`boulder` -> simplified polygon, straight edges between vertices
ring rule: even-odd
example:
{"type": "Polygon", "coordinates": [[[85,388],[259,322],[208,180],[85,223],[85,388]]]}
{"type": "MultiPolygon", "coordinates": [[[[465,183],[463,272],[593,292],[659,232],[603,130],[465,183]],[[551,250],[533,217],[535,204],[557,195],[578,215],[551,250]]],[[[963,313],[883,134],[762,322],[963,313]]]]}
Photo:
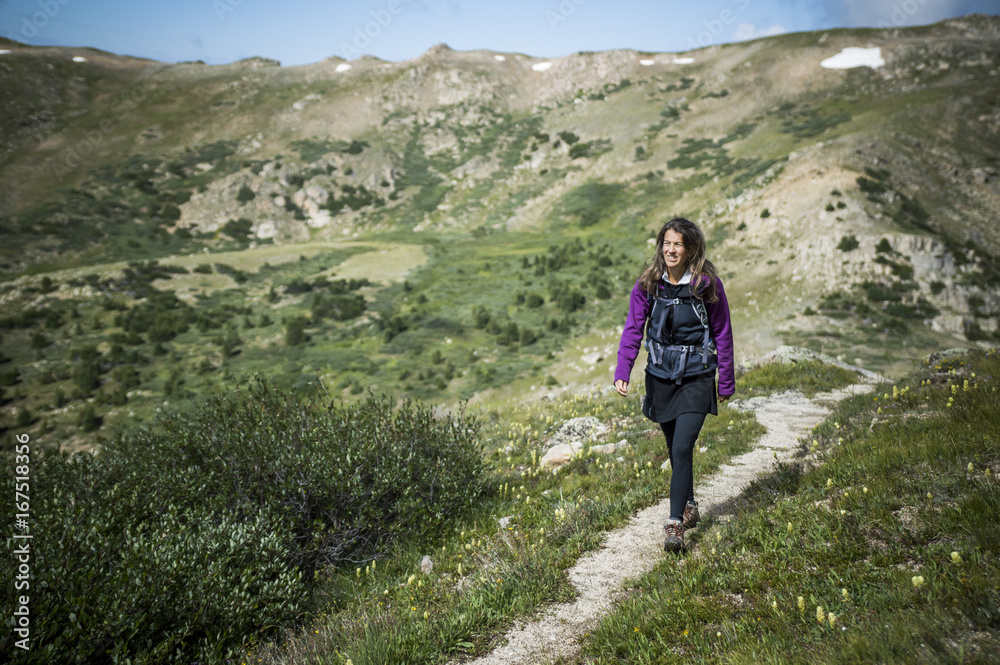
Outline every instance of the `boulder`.
{"type": "Polygon", "coordinates": [[[564,465],[573,459],[583,448],[582,444],[578,440],[563,444],[559,444],[550,448],[541,459],[539,463],[542,468],[554,470],[564,465]]]}

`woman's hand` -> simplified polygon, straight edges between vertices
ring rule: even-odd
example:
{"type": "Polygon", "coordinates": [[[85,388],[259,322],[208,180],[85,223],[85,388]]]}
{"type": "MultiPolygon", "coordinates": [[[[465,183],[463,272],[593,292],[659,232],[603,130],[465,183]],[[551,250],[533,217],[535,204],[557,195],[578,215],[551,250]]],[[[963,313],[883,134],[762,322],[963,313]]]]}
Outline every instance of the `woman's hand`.
{"type": "Polygon", "coordinates": [[[628,396],[628,382],[621,380],[617,380],[613,383],[618,393],[623,396],[628,396]]]}
{"type": "Polygon", "coordinates": [[[718,401],[720,404],[725,402],[729,400],[732,396],[733,395],[721,395],[717,396],[719,397],[718,401]]]}

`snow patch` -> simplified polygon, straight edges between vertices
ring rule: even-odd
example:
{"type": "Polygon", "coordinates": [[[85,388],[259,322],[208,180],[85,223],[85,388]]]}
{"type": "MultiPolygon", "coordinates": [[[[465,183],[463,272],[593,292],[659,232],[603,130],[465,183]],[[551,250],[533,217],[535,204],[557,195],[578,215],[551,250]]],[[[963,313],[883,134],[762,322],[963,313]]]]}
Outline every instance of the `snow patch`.
{"type": "Polygon", "coordinates": [[[543,62],[532,65],[532,70],[541,72],[546,71],[552,67],[552,62],[543,62]]]}
{"type": "Polygon", "coordinates": [[[820,63],[822,67],[829,69],[847,69],[864,66],[873,68],[877,68],[886,63],[881,55],[881,51],[880,47],[868,48],[850,47],[846,47],[838,54],[824,60],[820,63]]]}
{"type": "Polygon", "coordinates": [[[650,66],[654,64],[655,64],[655,60],[649,59],[643,59],[639,61],[639,64],[643,66],[650,66]]]}
{"type": "Polygon", "coordinates": [[[351,65],[344,63],[342,63],[337,65],[335,69],[336,72],[343,72],[347,71],[351,69],[351,65]]]}
{"type": "Polygon", "coordinates": [[[685,57],[683,58],[674,58],[673,61],[674,64],[691,64],[695,62],[694,58],[685,57]]]}
{"type": "Polygon", "coordinates": [[[11,50],[7,49],[0,49],[0,54],[4,54],[11,53],[11,50]]]}
{"type": "Polygon", "coordinates": [[[73,58],[73,62],[86,62],[86,58],[81,56],[76,56],[73,58]]]}
{"type": "Polygon", "coordinates": [[[502,62],[506,60],[506,59],[504,56],[500,55],[496,55],[494,56],[495,60],[502,62]]]}

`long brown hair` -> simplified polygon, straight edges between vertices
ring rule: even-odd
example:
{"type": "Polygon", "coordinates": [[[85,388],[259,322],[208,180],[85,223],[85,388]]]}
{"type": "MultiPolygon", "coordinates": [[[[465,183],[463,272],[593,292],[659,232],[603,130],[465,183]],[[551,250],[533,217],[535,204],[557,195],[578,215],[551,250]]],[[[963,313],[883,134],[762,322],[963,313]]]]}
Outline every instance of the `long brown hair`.
{"type": "Polygon", "coordinates": [[[653,295],[657,293],[659,283],[667,269],[663,253],[664,238],[667,231],[674,231],[682,235],[684,247],[688,255],[687,268],[692,271],[691,290],[694,295],[709,303],[718,302],[718,290],[716,285],[717,273],[715,266],[706,258],[706,242],[703,232],[691,221],[678,217],[667,222],[657,234],[654,254],[651,260],[646,262],[646,267],[639,279],[640,284],[648,294],[653,295]]]}

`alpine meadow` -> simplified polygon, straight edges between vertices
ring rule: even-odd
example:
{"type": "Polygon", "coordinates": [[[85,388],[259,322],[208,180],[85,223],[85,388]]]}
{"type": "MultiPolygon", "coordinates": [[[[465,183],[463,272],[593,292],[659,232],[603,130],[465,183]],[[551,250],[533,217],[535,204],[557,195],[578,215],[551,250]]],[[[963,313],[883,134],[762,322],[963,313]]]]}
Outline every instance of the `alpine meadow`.
{"type": "Polygon", "coordinates": [[[260,56],[224,65],[170,64],[82,48],[32,46],[0,38],[0,435],[6,496],[0,511],[9,529],[0,653],[13,663],[350,663],[461,663],[519,643],[516,629],[587,596],[572,572],[668,494],[669,460],[659,427],[641,417],[642,353],[624,399],[611,386],[630,291],[664,221],[685,216],[703,228],[731,308],[738,370],[736,395],[705,423],[694,460],[695,488],[728,475],[775,433],[766,413],[782,398],[816,416],[815,423],[791,426],[766,468],[705,514],[684,558],[661,556],[615,583],[608,605],[551,640],[572,646],[506,662],[625,663],[1000,663],[1000,396],[1000,17],[973,14],[926,26],[793,33],[679,53],[583,52],[552,59],[439,45],[403,63],[365,56],[290,67],[260,56]],[[30,575],[18,578],[21,551],[30,552],[30,575]]]}

